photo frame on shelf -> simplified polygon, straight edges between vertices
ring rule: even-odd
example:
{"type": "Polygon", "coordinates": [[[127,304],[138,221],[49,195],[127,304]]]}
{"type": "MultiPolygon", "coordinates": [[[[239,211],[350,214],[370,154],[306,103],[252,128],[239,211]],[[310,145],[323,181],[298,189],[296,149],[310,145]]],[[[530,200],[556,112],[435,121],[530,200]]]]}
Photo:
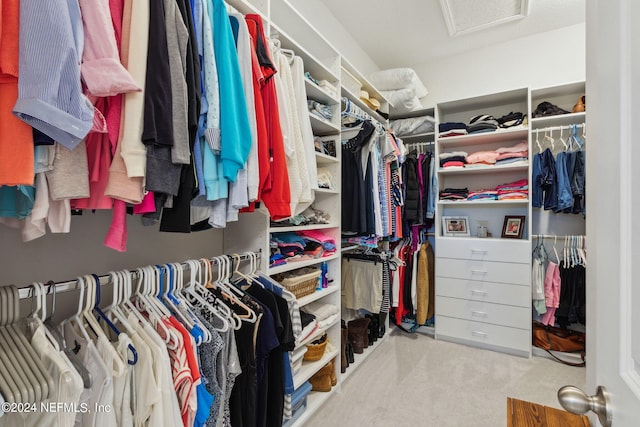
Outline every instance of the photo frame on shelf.
{"type": "Polygon", "coordinates": [[[524,228],[526,216],[510,216],[508,215],[504,217],[504,221],[501,238],[506,238],[521,239],[523,235],[524,228]]]}
{"type": "Polygon", "coordinates": [[[469,222],[468,217],[464,216],[443,216],[442,218],[443,236],[453,237],[466,236],[470,236],[469,226],[469,222]]]}

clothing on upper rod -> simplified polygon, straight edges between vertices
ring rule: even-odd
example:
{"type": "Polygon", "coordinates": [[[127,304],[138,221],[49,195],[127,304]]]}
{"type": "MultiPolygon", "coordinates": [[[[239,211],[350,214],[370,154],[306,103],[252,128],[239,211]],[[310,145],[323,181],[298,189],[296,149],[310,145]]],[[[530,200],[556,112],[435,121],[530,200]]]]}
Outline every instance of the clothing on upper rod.
{"type": "Polygon", "coordinates": [[[260,15],[240,15],[221,0],[202,0],[135,4],[124,20],[122,1],[103,4],[82,0],[76,7],[59,0],[47,4],[45,12],[27,1],[18,14],[17,0],[8,0],[3,12],[3,29],[11,29],[1,48],[9,69],[16,69],[20,61],[20,74],[6,74],[0,114],[8,124],[0,132],[0,223],[23,230],[24,241],[45,236],[48,226],[52,232],[70,232],[71,213],[100,209],[112,211],[113,219],[103,244],[118,251],[127,250],[126,215],[128,203],[147,226],[159,223],[161,232],[186,232],[225,227],[227,222],[237,221],[240,211],[254,211],[256,200],[262,200],[274,219],[284,219],[313,201],[317,182],[313,136],[308,115],[301,58],[274,63],[260,15]],[[53,68],[45,70],[32,52],[24,47],[30,43],[47,46],[53,68]],[[52,83],[48,88],[61,84],[73,96],[53,98],[49,90],[35,83],[43,79],[52,83]],[[276,91],[275,82],[290,71],[294,82],[285,93],[276,91]],[[45,118],[31,100],[36,99],[56,113],[45,118]],[[295,155],[287,161],[284,139],[295,142],[295,155]],[[110,64],[96,80],[95,63],[110,64]],[[64,48],[75,59],[68,64],[60,62],[64,48]],[[50,44],[54,33],[64,38],[57,45],[50,44]],[[121,41],[127,40],[126,55],[120,57],[121,41]],[[66,121],[74,122],[74,130],[61,124],[66,121]],[[284,97],[289,97],[293,107],[288,109],[284,97]]]}

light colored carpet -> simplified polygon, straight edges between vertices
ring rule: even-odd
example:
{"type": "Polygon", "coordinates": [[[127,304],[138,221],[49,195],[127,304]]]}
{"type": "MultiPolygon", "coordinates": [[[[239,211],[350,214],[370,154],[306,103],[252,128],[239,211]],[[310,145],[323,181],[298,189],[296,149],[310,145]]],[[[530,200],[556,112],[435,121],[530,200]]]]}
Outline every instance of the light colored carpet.
{"type": "Polygon", "coordinates": [[[307,427],[346,426],[376,426],[491,427],[506,426],[506,400],[508,396],[553,407],[560,408],[556,398],[557,388],[569,384],[585,389],[585,368],[570,367],[542,357],[524,358],[441,341],[419,334],[408,334],[395,328],[384,342],[305,425],[307,427]]]}

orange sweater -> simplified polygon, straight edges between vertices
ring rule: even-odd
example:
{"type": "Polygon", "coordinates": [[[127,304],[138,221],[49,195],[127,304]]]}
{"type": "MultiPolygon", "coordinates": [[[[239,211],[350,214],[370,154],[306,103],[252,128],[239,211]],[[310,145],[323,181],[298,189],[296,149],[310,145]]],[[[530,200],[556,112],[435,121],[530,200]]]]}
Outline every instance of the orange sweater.
{"type": "Polygon", "coordinates": [[[19,0],[1,0],[0,5],[0,185],[34,185],[34,152],[32,128],[14,116],[12,112],[15,103],[18,97],[18,58],[19,22],[19,0]]]}

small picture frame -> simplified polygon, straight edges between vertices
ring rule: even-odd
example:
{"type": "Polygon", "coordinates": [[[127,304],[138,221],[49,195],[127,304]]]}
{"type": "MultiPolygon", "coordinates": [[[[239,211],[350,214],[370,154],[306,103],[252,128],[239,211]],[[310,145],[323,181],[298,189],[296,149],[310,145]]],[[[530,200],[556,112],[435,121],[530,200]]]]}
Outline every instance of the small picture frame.
{"type": "Polygon", "coordinates": [[[504,221],[501,238],[506,238],[521,239],[523,234],[525,222],[525,216],[505,216],[504,221]]]}
{"type": "Polygon", "coordinates": [[[469,226],[469,222],[468,217],[458,216],[443,216],[442,218],[443,236],[455,237],[462,236],[470,236],[469,226]]]}

